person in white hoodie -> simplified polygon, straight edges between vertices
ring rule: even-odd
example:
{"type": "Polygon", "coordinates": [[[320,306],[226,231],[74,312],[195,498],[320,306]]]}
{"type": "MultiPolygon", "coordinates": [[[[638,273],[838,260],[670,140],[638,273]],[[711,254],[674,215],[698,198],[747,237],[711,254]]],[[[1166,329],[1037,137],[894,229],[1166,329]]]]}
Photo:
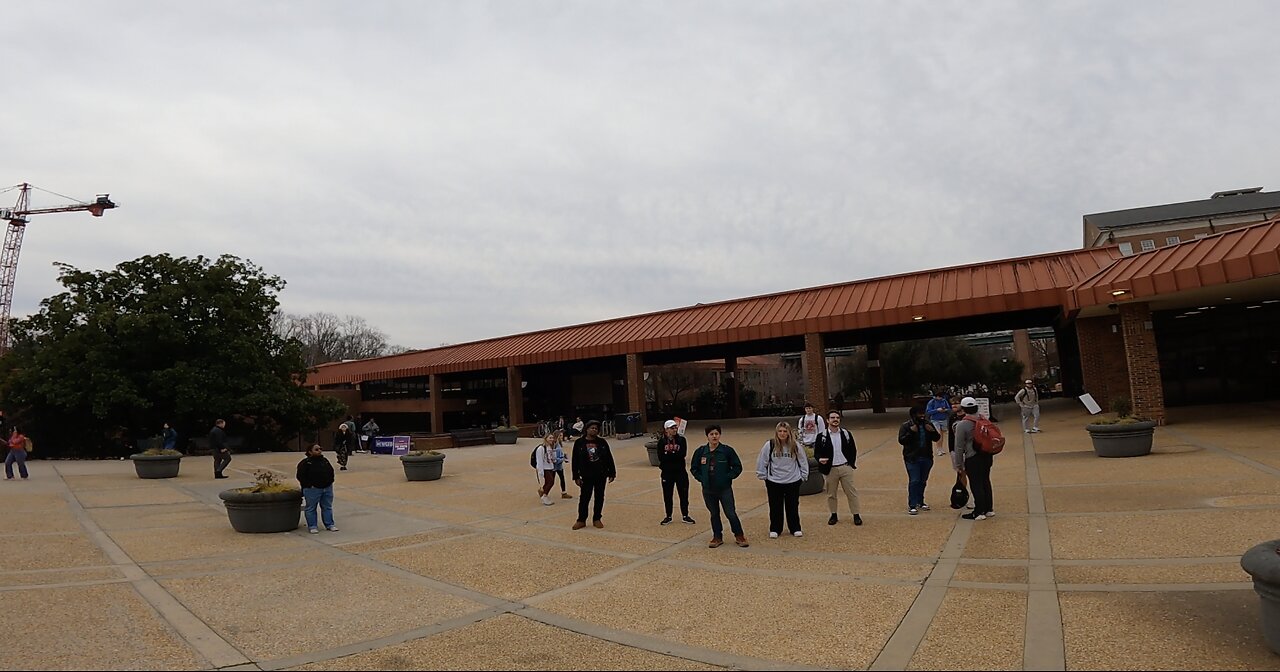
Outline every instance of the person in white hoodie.
{"type": "Polygon", "coordinates": [[[554,503],[550,496],[556,480],[556,460],[557,454],[556,433],[549,433],[543,437],[543,444],[536,449],[535,455],[537,472],[542,477],[543,485],[537,490],[542,503],[548,507],[554,503]]]}
{"type": "Polygon", "coordinates": [[[783,525],[784,513],[789,531],[796,537],[803,537],[799,514],[799,493],[801,485],[809,476],[808,455],[796,440],[791,427],[787,422],[779,422],[775,428],[775,437],[765,442],[757,459],[756,470],[757,478],[765,482],[768,498],[770,517],[770,538],[775,539],[780,536],[783,525]]]}
{"type": "Polygon", "coordinates": [[[817,414],[813,402],[805,401],[804,406],[804,415],[800,416],[795,427],[796,440],[806,448],[812,451],[818,435],[827,433],[826,423],[821,415],[817,414]]]}

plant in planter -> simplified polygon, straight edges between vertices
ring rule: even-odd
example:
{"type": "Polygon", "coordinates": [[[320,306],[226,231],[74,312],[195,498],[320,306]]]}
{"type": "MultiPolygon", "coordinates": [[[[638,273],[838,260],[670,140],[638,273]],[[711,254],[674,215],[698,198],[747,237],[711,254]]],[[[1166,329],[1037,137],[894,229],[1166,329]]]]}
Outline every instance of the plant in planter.
{"type": "Polygon", "coordinates": [[[226,490],[218,494],[225,504],[231,525],[238,533],[271,533],[292,531],[299,526],[303,496],[300,488],[284,483],[276,473],[266,469],[255,471],[255,485],[247,487],[226,490]]]}
{"type": "Polygon", "coordinates": [[[824,492],[825,488],[825,478],[819,469],[819,466],[812,453],[812,448],[805,448],[808,458],[809,476],[801,485],[799,495],[810,495],[824,492]]]}
{"type": "Polygon", "coordinates": [[[137,476],[143,479],[149,479],[172,478],[178,476],[183,455],[179,450],[161,448],[162,443],[160,436],[138,441],[138,446],[142,451],[129,456],[133,462],[137,476]]]}
{"type": "Polygon", "coordinates": [[[650,435],[650,439],[644,444],[647,451],[650,465],[656,467],[660,466],[658,445],[665,435],[663,432],[655,432],[650,435]]]}
{"type": "Polygon", "coordinates": [[[1129,457],[1146,455],[1151,452],[1155,422],[1132,416],[1128,399],[1121,397],[1112,402],[1112,409],[1116,416],[1101,418],[1085,427],[1092,440],[1095,453],[1100,457],[1129,457]]]}
{"type": "Polygon", "coordinates": [[[413,451],[400,457],[406,478],[410,481],[419,481],[436,480],[441,479],[445,455],[437,451],[413,451]]]}
{"type": "Polygon", "coordinates": [[[504,425],[498,427],[493,430],[494,440],[495,444],[516,444],[519,431],[518,427],[504,425]]]}
{"type": "Polygon", "coordinates": [[[1273,540],[1256,545],[1243,554],[1240,564],[1244,570],[1252,576],[1255,590],[1261,599],[1262,610],[1261,623],[1265,641],[1274,652],[1280,653],[1280,540],[1273,540]]]}

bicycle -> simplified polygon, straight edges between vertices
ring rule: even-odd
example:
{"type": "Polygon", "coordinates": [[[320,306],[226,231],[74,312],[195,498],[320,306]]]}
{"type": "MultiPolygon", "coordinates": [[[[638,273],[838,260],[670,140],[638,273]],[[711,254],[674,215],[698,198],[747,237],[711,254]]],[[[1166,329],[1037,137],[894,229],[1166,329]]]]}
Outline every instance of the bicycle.
{"type": "Polygon", "coordinates": [[[534,431],[534,438],[544,438],[550,431],[550,427],[548,422],[544,421],[539,421],[534,431]]]}

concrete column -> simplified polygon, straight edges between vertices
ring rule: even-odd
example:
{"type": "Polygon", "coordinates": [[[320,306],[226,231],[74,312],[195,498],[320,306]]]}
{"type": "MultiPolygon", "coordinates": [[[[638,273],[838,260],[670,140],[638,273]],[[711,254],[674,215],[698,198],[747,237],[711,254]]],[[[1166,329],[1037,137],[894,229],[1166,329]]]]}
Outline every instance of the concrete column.
{"type": "Polygon", "coordinates": [[[640,414],[642,426],[647,423],[646,408],[645,382],[643,376],[644,371],[643,356],[639,354],[627,354],[626,359],[626,381],[628,412],[640,414]]]}
{"type": "Polygon", "coordinates": [[[1120,311],[1125,353],[1127,363],[1132,409],[1133,415],[1153,420],[1162,426],[1165,422],[1165,410],[1161,372],[1155,334],[1149,306],[1146,302],[1133,304],[1127,303],[1120,306],[1120,311]]]}
{"type": "Polygon", "coordinates": [[[880,343],[867,343],[867,369],[868,383],[871,394],[871,400],[873,413],[886,413],[883,369],[880,360],[880,343]]]}
{"type": "Polygon", "coordinates": [[[507,375],[508,407],[508,425],[516,426],[524,422],[523,391],[522,383],[523,379],[521,367],[509,366],[506,371],[507,375]]]}
{"type": "Polygon", "coordinates": [[[817,412],[825,414],[830,403],[828,394],[827,373],[822,335],[818,333],[810,333],[805,335],[805,351],[802,360],[802,364],[805,380],[806,400],[814,404],[817,412]]]}
{"type": "Polygon", "coordinates": [[[440,434],[444,433],[444,422],[442,410],[442,376],[439,374],[431,374],[429,377],[429,389],[428,410],[430,415],[431,427],[432,434],[440,434]]]}
{"type": "Polygon", "coordinates": [[[727,401],[727,417],[733,419],[741,416],[739,388],[740,384],[737,378],[737,365],[735,356],[727,356],[725,359],[725,369],[728,382],[727,387],[728,398],[727,401]]]}
{"type": "Polygon", "coordinates": [[[1028,330],[1024,329],[1015,329],[1012,334],[1013,338],[1013,352],[1015,360],[1022,364],[1021,379],[1024,380],[1033,378],[1034,370],[1034,366],[1032,354],[1031,343],[1028,330]]]}

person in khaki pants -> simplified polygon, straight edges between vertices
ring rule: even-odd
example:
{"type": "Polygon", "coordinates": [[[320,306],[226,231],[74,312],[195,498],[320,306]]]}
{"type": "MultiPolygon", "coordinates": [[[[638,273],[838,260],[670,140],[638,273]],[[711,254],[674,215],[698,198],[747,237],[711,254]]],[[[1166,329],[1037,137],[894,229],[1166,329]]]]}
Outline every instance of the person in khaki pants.
{"type": "Polygon", "coordinates": [[[859,496],[853,482],[853,471],[856,467],[856,447],[852,434],[841,426],[841,413],[833,410],[828,413],[827,422],[827,431],[819,435],[815,444],[814,455],[820,471],[825,476],[827,501],[830,514],[828,525],[835,525],[838,521],[837,508],[839,487],[844,490],[855,526],[862,525],[859,496]]]}

